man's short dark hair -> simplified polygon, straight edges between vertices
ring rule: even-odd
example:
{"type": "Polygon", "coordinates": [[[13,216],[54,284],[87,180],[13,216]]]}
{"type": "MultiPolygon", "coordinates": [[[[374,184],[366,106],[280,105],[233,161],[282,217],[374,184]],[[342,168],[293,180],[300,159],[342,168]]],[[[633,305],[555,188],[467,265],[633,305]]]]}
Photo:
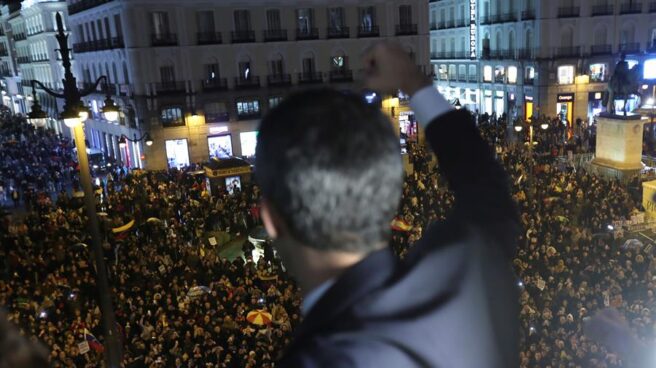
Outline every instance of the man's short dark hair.
{"type": "Polygon", "coordinates": [[[368,104],[359,96],[328,89],[319,89],[299,92],[291,95],[269,112],[261,122],[256,153],[256,177],[264,196],[283,219],[296,240],[315,249],[366,252],[389,237],[391,220],[396,212],[401,197],[403,174],[399,140],[390,122],[377,107],[368,104]]]}

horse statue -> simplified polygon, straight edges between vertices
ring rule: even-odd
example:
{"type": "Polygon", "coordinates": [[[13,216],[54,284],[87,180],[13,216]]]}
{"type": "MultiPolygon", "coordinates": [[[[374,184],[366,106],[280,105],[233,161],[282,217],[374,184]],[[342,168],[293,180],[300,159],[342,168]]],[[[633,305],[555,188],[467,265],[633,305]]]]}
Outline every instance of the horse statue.
{"type": "Polygon", "coordinates": [[[614,73],[611,77],[607,88],[608,92],[604,97],[603,102],[607,109],[608,114],[616,114],[614,101],[621,98],[624,102],[623,112],[626,117],[627,113],[627,100],[633,95],[637,96],[640,100],[642,96],[640,92],[640,83],[643,73],[643,66],[639,62],[629,70],[628,63],[625,59],[625,54],[622,54],[621,59],[616,65],[614,73]]]}

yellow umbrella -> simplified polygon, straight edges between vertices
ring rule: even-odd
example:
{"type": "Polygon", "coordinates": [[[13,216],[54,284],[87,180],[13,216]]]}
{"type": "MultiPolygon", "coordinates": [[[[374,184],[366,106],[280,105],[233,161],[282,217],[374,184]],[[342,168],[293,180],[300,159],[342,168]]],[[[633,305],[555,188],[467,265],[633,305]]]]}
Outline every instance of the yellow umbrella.
{"type": "Polygon", "coordinates": [[[247,315],[246,319],[251,323],[257,325],[267,325],[271,324],[272,319],[272,315],[269,313],[263,310],[254,310],[250,312],[247,315]]]}

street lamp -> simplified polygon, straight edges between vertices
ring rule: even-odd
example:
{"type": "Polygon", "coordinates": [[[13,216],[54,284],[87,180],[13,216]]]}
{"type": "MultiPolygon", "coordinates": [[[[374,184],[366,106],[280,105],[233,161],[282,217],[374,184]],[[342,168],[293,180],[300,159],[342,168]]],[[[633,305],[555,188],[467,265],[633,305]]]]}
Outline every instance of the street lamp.
{"type": "MultiPolygon", "coordinates": [[[[537,144],[537,142],[534,142],[534,128],[538,126],[537,122],[532,121],[527,124],[529,129],[529,150],[532,150],[534,144],[537,144]]],[[[519,133],[523,130],[523,125],[519,122],[517,122],[514,126],[514,130],[519,133]]],[[[549,127],[549,125],[546,121],[538,125],[541,129],[546,131],[549,127]]]]}
{"type": "Polygon", "coordinates": [[[119,147],[121,148],[125,148],[127,144],[128,141],[133,142],[138,142],[142,141],[148,146],[152,146],[153,142],[153,141],[149,133],[145,133],[141,138],[136,138],[136,133],[134,139],[131,139],[124,135],[122,135],[119,139],[119,147]]]}
{"type": "Polygon", "coordinates": [[[109,95],[108,94],[104,102],[104,106],[102,110],[105,119],[111,122],[115,122],[118,120],[119,114],[119,109],[109,95]]]}
{"type": "Polygon", "coordinates": [[[38,128],[43,128],[47,123],[47,113],[43,111],[38,101],[37,94],[36,96],[34,85],[32,93],[34,100],[31,111],[28,115],[27,121],[32,124],[38,128]]]}
{"type": "MultiPolygon", "coordinates": [[[[71,71],[70,50],[68,46],[68,35],[64,33],[61,13],[56,13],[56,21],[58,32],[55,36],[58,42],[64,73],[63,86],[63,93],[53,91],[37,80],[32,80],[32,89],[37,85],[50,95],[57,98],[61,98],[65,100],[64,110],[61,116],[66,126],[72,129],[76,146],[80,171],[80,180],[84,193],[84,200],[86,215],[88,219],[87,227],[91,236],[91,247],[96,271],[99,304],[103,323],[106,366],[110,368],[119,368],[122,360],[122,354],[112,302],[102,246],[102,238],[100,233],[96,207],[95,193],[93,189],[83,128],[82,124],[83,118],[88,118],[88,110],[82,105],[81,98],[95,92],[101,81],[107,82],[107,76],[102,76],[88,89],[82,91],[78,89],[76,79],[71,71]]],[[[106,119],[114,122],[118,117],[118,109],[108,94],[103,111],[106,119]]],[[[35,118],[42,118],[43,114],[36,100],[35,94],[35,103],[30,115],[35,118]]]]}

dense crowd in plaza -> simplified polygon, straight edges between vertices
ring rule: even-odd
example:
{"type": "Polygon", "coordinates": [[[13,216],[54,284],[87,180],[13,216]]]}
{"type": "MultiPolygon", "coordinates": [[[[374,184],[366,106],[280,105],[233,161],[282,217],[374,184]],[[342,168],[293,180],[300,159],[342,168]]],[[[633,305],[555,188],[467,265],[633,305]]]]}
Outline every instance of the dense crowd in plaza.
{"type": "MultiPolygon", "coordinates": [[[[216,247],[209,243],[204,234],[229,231],[244,238],[246,231],[259,223],[259,214],[255,207],[259,194],[257,187],[244,184],[242,190],[230,195],[226,192],[209,195],[202,178],[193,175],[189,171],[113,173],[98,191],[99,206],[104,250],[113,291],[118,327],[123,345],[126,367],[269,367],[289,340],[293,327],[298,323],[300,301],[295,285],[285,275],[270,249],[255,263],[251,247],[243,246],[248,254],[233,261],[220,257],[216,247]],[[246,318],[251,311],[263,312],[265,319],[254,324],[246,318]],[[110,230],[128,224],[133,220],[135,224],[127,231],[114,233],[110,230]]],[[[9,319],[20,326],[22,332],[44,342],[50,350],[52,367],[100,367],[102,344],[101,320],[96,300],[95,271],[89,260],[88,240],[80,199],[61,191],[55,201],[46,200],[29,202],[26,197],[19,199],[21,204],[29,204],[27,213],[21,218],[5,216],[0,224],[0,304],[8,309],[9,319]],[[79,343],[89,343],[90,351],[81,354],[79,343]]],[[[19,151],[1,150],[13,167],[21,167],[11,183],[33,182],[35,170],[49,174],[58,170],[41,164],[50,156],[71,158],[62,154],[70,142],[45,132],[36,132],[19,119],[2,123],[2,146],[17,145],[19,151]],[[40,156],[24,155],[30,145],[39,147],[40,156]]],[[[34,191],[53,192],[53,187],[37,186],[34,191]]]]}
{"type": "MultiPolygon", "coordinates": [[[[513,194],[518,204],[524,229],[513,264],[521,294],[521,313],[522,337],[521,367],[623,367],[621,358],[584,336],[582,326],[585,318],[606,307],[618,307],[642,339],[653,342],[656,337],[656,311],[652,311],[656,286],[652,270],[656,263],[650,248],[623,247],[624,239],[613,239],[607,226],[619,220],[627,220],[640,209],[640,192],[626,189],[639,185],[637,178],[625,186],[614,180],[608,181],[587,173],[581,168],[560,164],[555,158],[570,149],[586,152],[585,147],[572,142],[588,140],[589,136],[574,137],[569,142],[564,139],[564,131],[556,132],[562,124],[554,118],[545,133],[536,137],[539,143],[531,155],[517,142],[512,142],[512,131],[502,122],[482,121],[479,126],[484,137],[493,145],[498,146],[497,153],[511,177],[513,194]]],[[[392,246],[402,254],[431,222],[444,218],[453,199],[440,180],[437,166],[424,164],[432,159],[426,149],[417,147],[409,153],[416,172],[407,178],[399,216],[413,228],[409,232],[395,231],[392,246]]],[[[580,134],[589,134],[582,129],[580,134]]]]}
{"type": "MultiPolygon", "coordinates": [[[[206,233],[220,231],[242,236],[259,223],[257,186],[246,184],[234,194],[208,192],[203,179],[188,171],[113,173],[98,191],[105,251],[127,367],[269,367],[284,348],[300,318],[298,289],[286,276],[269,245],[256,263],[250,253],[233,261],[220,257],[216,247],[208,243],[206,233]],[[257,326],[246,318],[252,310],[270,313],[272,321],[257,326]],[[111,230],[135,220],[131,230],[113,234],[111,230]]],[[[523,146],[524,137],[509,127],[505,119],[479,118],[479,126],[510,174],[512,189],[525,228],[513,264],[521,294],[522,353],[520,367],[621,367],[621,359],[582,335],[583,318],[608,305],[620,309],[643,340],[653,341],[656,336],[654,308],[656,283],[652,278],[654,257],[649,248],[626,248],[609,234],[608,225],[638,212],[641,194],[616,181],[607,181],[556,160],[570,150],[586,153],[595,141],[587,127],[573,128],[570,137],[558,119],[539,118],[549,123],[549,129],[536,131],[536,146],[531,155],[523,146]]],[[[50,133],[36,131],[17,118],[0,123],[0,170],[3,188],[17,188],[29,210],[23,218],[5,216],[0,223],[0,306],[7,308],[10,319],[26,334],[47,344],[53,367],[98,367],[101,348],[100,314],[95,301],[95,272],[89,261],[89,243],[79,200],[62,191],[73,167],[71,143],[50,133]],[[40,193],[60,193],[56,200],[29,200],[40,193]],[[90,352],[80,353],[79,342],[90,341],[90,352]],[[22,183],[36,183],[32,189],[22,183]]],[[[394,231],[391,245],[401,257],[429,224],[445,218],[454,200],[438,174],[437,163],[426,148],[411,144],[408,158],[414,169],[406,178],[398,219],[402,225],[394,231]]]]}

